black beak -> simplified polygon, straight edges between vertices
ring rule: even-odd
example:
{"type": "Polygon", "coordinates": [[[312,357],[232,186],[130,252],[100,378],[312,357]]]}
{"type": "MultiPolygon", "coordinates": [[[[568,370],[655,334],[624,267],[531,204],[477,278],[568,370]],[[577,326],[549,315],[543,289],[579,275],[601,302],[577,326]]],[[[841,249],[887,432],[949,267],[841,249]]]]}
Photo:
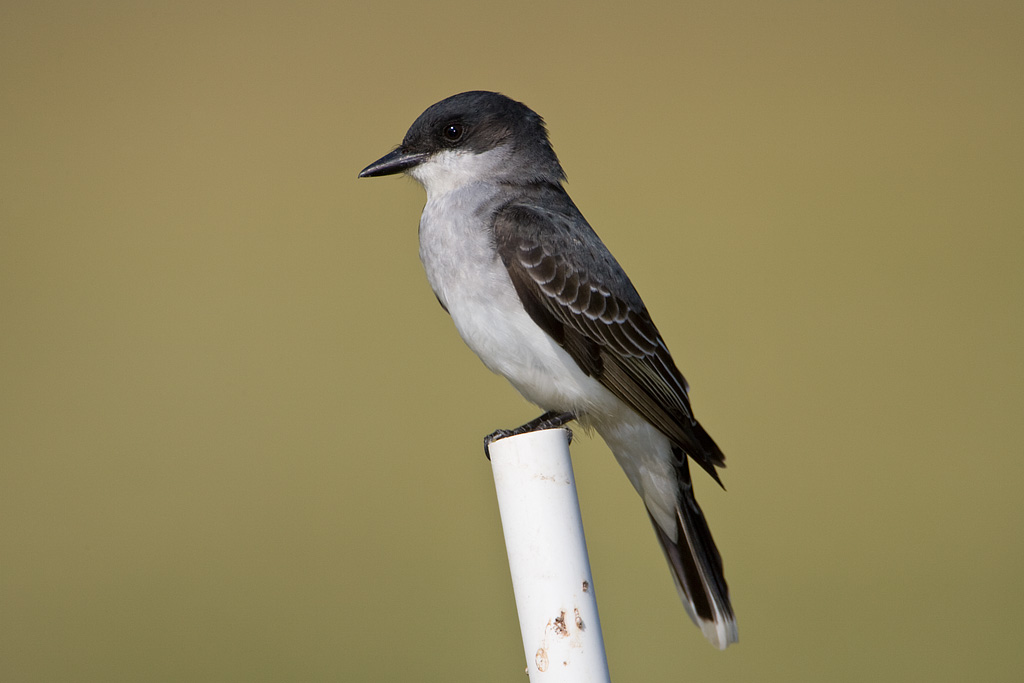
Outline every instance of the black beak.
{"type": "Polygon", "coordinates": [[[424,161],[429,155],[425,153],[409,153],[399,148],[370,164],[359,173],[359,178],[382,176],[397,174],[415,166],[424,161]]]}

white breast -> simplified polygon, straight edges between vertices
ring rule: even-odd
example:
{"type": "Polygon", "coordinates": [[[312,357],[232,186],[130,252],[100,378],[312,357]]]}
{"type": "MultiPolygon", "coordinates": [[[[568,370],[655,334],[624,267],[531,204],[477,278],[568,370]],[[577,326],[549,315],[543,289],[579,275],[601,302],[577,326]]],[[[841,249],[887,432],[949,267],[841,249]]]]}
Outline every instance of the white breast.
{"type": "Polygon", "coordinates": [[[568,354],[533,322],[523,307],[492,242],[493,238],[486,217],[477,212],[478,208],[491,204],[497,188],[483,183],[473,183],[442,193],[429,193],[420,224],[420,255],[433,290],[450,315],[461,337],[490,370],[506,377],[527,399],[547,410],[606,411],[619,402],[595,380],[584,374],[568,354]]]}

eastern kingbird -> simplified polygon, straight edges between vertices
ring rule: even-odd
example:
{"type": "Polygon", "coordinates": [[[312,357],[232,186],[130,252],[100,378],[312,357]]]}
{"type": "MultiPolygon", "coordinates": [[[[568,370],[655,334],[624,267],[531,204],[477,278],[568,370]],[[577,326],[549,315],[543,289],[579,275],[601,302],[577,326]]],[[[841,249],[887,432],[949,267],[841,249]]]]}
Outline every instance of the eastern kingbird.
{"type": "Polygon", "coordinates": [[[420,255],[433,291],[463,339],[490,370],[506,377],[524,397],[548,412],[517,430],[498,430],[489,439],[562,424],[573,419],[601,434],[644,502],[686,610],[712,644],[721,649],[739,638],[720,556],[693,492],[688,460],[692,459],[722,485],[715,468],[724,466],[724,454],[693,416],[685,381],[633,284],[562,187],[566,176],[552,148],[542,118],[525,105],[495,92],[477,91],[454,95],[428,108],[416,119],[398,148],[360,171],[359,178],[407,173],[420,182],[428,194],[419,225],[420,255]]]}

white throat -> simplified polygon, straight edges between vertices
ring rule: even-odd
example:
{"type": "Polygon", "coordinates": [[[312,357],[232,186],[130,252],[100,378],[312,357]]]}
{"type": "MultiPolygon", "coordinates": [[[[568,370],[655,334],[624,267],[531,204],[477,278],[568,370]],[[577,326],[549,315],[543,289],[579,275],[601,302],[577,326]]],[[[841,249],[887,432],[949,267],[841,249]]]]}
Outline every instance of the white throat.
{"type": "Polygon", "coordinates": [[[435,154],[409,171],[410,175],[423,185],[428,195],[428,201],[475,183],[486,183],[498,180],[508,169],[509,147],[500,146],[494,149],[479,153],[463,150],[446,150],[435,154]]]}

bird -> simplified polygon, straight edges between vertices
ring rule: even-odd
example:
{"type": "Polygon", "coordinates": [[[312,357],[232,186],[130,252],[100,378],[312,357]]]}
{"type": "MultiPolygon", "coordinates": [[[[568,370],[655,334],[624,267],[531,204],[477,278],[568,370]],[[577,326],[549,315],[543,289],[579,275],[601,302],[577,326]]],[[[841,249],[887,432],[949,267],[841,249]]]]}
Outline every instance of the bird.
{"type": "Polygon", "coordinates": [[[694,495],[689,464],[691,459],[722,486],[717,469],[726,465],[723,452],[694,416],[688,394],[689,388],[634,285],[563,188],[567,177],[552,147],[544,119],[526,105],[497,92],[469,91],[448,97],[427,108],[412,124],[399,146],[359,172],[360,178],[405,174],[419,182],[427,193],[419,224],[419,254],[432,290],[464,341],[491,371],[503,376],[527,399],[546,412],[518,429],[495,431],[484,443],[513,434],[560,426],[573,420],[602,437],[642,499],[688,615],[715,647],[722,650],[739,639],[720,554],[694,495]]]}

